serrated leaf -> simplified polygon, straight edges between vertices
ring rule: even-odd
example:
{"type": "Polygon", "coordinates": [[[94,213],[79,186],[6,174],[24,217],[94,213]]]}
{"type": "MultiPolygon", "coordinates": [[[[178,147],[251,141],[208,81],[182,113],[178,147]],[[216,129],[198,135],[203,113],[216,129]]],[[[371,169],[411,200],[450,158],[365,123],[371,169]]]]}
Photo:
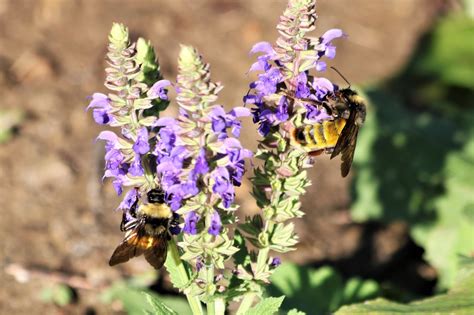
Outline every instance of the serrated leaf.
{"type": "MultiPolygon", "coordinates": [[[[425,258],[436,267],[439,273],[438,287],[445,288],[450,286],[458,269],[458,264],[456,258],[457,254],[467,254],[472,251],[474,240],[474,220],[470,219],[470,209],[474,203],[473,191],[474,163],[474,133],[469,129],[470,123],[462,124],[430,113],[418,114],[403,107],[397,100],[385,93],[378,91],[369,92],[373,106],[369,109],[366,123],[361,129],[354,164],[358,166],[354,182],[355,198],[352,214],[357,221],[376,220],[387,222],[402,220],[409,223],[411,235],[419,245],[426,249],[425,258]]],[[[468,121],[472,121],[472,111],[464,111],[462,116],[468,121]]]]}
{"type": "Polygon", "coordinates": [[[156,297],[146,293],[142,293],[146,296],[148,303],[152,306],[154,314],[167,315],[178,315],[178,314],[166,305],[156,297]]]}
{"type": "Polygon", "coordinates": [[[262,300],[256,305],[250,309],[244,314],[246,315],[272,315],[277,314],[282,303],[285,298],[286,297],[282,296],[277,298],[273,297],[266,298],[262,300]]]}
{"type": "Polygon", "coordinates": [[[173,244],[170,243],[175,241],[171,239],[168,249],[167,258],[164,265],[170,276],[170,280],[175,288],[181,289],[185,288],[188,284],[189,280],[189,275],[180,256],[177,246],[173,242],[173,244]]]}
{"type": "Polygon", "coordinates": [[[367,314],[374,315],[397,314],[446,314],[467,315],[474,314],[474,266],[471,265],[461,271],[456,284],[448,293],[439,295],[434,297],[406,304],[402,304],[389,301],[385,299],[378,299],[354,305],[343,307],[334,314],[338,315],[367,314]]]}
{"type": "MultiPolygon", "coordinates": [[[[106,303],[111,303],[116,300],[119,300],[122,304],[127,314],[132,315],[143,315],[144,311],[146,313],[158,314],[153,311],[152,305],[148,303],[146,295],[158,298],[164,303],[165,303],[179,314],[191,314],[191,311],[185,299],[180,297],[172,296],[159,296],[147,289],[145,281],[136,279],[135,277],[129,280],[117,282],[102,293],[101,300],[106,303]]],[[[149,277],[149,275],[145,275],[145,279],[149,277]]]]}
{"type": "Polygon", "coordinates": [[[286,314],[289,315],[306,315],[306,313],[298,310],[297,309],[293,309],[291,310],[286,314]]]}
{"type": "Polygon", "coordinates": [[[283,310],[289,310],[294,308],[312,315],[327,314],[335,310],[342,305],[374,297],[378,291],[378,286],[376,282],[371,280],[351,279],[346,284],[342,281],[342,277],[333,269],[329,267],[323,267],[316,269],[298,266],[294,264],[285,263],[276,269],[271,278],[271,284],[268,289],[268,293],[273,296],[283,295],[286,297],[281,308],[283,310]]]}

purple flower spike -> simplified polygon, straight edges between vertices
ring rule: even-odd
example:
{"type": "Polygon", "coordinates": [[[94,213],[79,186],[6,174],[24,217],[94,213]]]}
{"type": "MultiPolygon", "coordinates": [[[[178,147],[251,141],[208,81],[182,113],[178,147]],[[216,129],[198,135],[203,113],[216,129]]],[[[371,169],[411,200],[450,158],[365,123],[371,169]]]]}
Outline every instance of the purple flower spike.
{"type": "Polygon", "coordinates": [[[150,146],[148,140],[148,131],[146,127],[142,127],[138,132],[138,136],[136,141],[134,145],[133,146],[133,150],[138,154],[145,154],[150,150],[150,146]]]}
{"type": "Polygon", "coordinates": [[[199,220],[199,216],[193,211],[192,211],[188,213],[185,219],[185,223],[182,231],[188,234],[195,235],[197,234],[197,224],[199,220]]]}
{"type": "Polygon", "coordinates": [[[218,212],[216,211],[214,211],[212,215],[210,226],[208,230],[208,233],[215,236],[219,235],[220,231],[221,231],[222,225],[221,219],[218,212]]]}
{"type": "Polygon", "coordinates": [[[151,98],[159,98],[162,100],[168,100],[167,90],[164,88],[171,85],[170,81],[166,80],[161,80],[159,81],[158,81],[152,86],[148,92],[148,96],[151,98]]]}

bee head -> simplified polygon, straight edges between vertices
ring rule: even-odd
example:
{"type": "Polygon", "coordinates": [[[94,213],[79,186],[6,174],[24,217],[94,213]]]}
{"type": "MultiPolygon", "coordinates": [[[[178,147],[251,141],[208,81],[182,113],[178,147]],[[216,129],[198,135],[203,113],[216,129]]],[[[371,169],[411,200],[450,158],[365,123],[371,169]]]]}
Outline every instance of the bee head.
{"type": "Polygon", "coordinates": [[[148,202],[153,203],[165,203],[165,193],[163,190],[157,188],[150,190],[147,194],[147,196],[148,202]]]}

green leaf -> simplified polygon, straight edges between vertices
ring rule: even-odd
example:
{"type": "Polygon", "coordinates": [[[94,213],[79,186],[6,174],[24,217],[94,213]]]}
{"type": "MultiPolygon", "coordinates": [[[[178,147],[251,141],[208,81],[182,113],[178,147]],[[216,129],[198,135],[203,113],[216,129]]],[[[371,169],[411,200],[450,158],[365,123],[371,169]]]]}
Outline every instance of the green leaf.
{"type": "Polygon", "coordinates": [[[168,249],[167,258],[164,265],[170,276],[170,279],[174,287],[180,289],[184,289],[188,285],[189,279],[189,272],[187,271],[183,261],[180,257],[179,252],[174,240],[170,240],[168,245],[168,249]]]}
{"type": "Polygon", "coordinates": [[[306,313],[298,310],[297,309],[293,309],[291,310],[286,314],[289,315],[306,315],[306,313]]]}
{"type": "Polygon", "coordinates": [[[155,296],[149,295],[151,294],[144,293],[148,302],[152,307],[154,312],[150,314],[170,315],[178,315],[178,313],[177,313],[163,303],[160,299],[155,296]]]}
{"type": "Polygon", "coordinates": [[[402,220],[409,223],[411,228],[410,232],[415,241],[426,250],[425,257],[439,272],[438,288],[447,288],[452,284],[459,267],[457,255],[471,253],[474,242],[474,195],[470,192],[474,191],[474,133],[469,127],[474,115],[471,111],[464,111],[463,118],[467,123],[460,119],[455,121],[430,113],[418,114],[403,107],[397,99],[380,91],[370,91],[373,106],[369,107],[367,122],[361,129],[355,163],[357,170],[354,182],[355,200],[352,211],[353,218],[358,221],[377,220],[387,222],[402,220]]]}
{"type": "Polygon", "coordinates": [[[369,314],[374,315],[397,314],[450,314],[463,315],[474,314],[474,265],[471,264],[461,271],[456,284],[448,293],[439,295],[434,297],[417,301],[407,304],[402,304],[393,302],[383,299],[378,299],[354,305],[343,307],[335,313],[336,315],[369,314]]]}
{"type": "MultiPolygon", "coordinates": [[[[159,296],[155,293],[145,288],[146,284],[143,277],[139,275],[140,280],[134,277],[129,280],[125,281],[116,282],[101,295],[101,299],[106,303],[111,303],[114,301],[119,300],[122,304],[127,314],[132,315],[143,315],[143,313],[155,313],[153,307],[148,301],[147,296],[151,296],[154,298],[158,299],[174,310],[179,314],[191,314],[191,311],[185,299],[180,297],[172,296],[159,296]]],[[[149,278],[147,274],[145,278],[149,278]]]]}
{"type": "Polygon", "coordinates": [[[9,140],[13,134],[14,129],[25,119],[25,115],[22,111],[18,110],[0,110],[0,144],[5,142],[9,140]]]}
{"type": "Polygon", "coordinates": [[[253,307],[246,312],[245,315],[270,315],[277,314],[282,303],[285,298],[286,297],[282,296],[277,298],[273,297],[266,298],[261,300],[258,304],[253,307]]]}
{"type": "Polygon", "coordinates": [[[294,264],[285,263],[276,269],[271,279],[272,283],[268,289],[268,294],[272,296],[284,295],[286,297],[281,310],[290,310],[295,308],[308,314],[327,314],[335,310],[343,304],[352,303],[374,297],[378,291],[378,286],[375,281],[356,279],[358,278],[350,279],[345,285],[338,273],[329,267],[324,267],[317,269],[313,269],[305,267],[300,267],[294,264]]]}
{"type": "Polygon", "coordinates": [[[46,302],[50,302],[56,304],[60,306],[64,306],[70,304],[74,298],[74,294],[71,288],[66,285],[62,284],[58,284],[51,287],[46,288],[41,291],[41,299],[46,302]]]}
{"type": "Polygon", "coordinates": [[[444,169],[446,174],[451,174],[445,181],[445,193],[440,197],[435,200],[435,207],[437,211],[437,217],[436,224],[428,227],[420,226],[414,227],[412,233],[416,241],[424,246],[426,251],[425,258],[436,267],[440,275],[438,286],[443,287],[450,287],[454,280],[460,265],[459,254],[470,254],[474,248],[474,194],[470,193],[474,188],[474,183],[471,181],[474,176],[474,132],[461,151],[453,151],[448,155],[444,169]],[[440,255],[441,251],[444,255],[440,255]]]}
{"type": "Polygon", "coordinates": [[[462,86],[470,89],[474,89],[474,41],[471,40],[474,38],[474,20],[466,15],[462,14],[452,14],[440,20],[432,35],[428,53],[420,61],[418,68],[422,71],[435,76],[438,80],[442,80],[444,84],[462,86]]]}
{"type": "Polygon", "coordinates": [[[119,50],[126,48],[128,46],[129,38],[128,28],[124,25],[120,23],[113,23],[111,30],[109,34],[109,41],[119,50]]]}

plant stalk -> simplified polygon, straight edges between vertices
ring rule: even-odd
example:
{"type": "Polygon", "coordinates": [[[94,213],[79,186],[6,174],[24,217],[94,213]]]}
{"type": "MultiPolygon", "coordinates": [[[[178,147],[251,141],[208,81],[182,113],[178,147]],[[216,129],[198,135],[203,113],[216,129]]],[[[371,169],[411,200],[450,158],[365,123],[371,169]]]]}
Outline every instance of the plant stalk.
{"type": "MultiPolygon", "coordinates": [[[[189,283],[190,278],[189,274],[184,265],[180,257],[178,249],[175,241],[172,238],[168,243],[169,250],[169,254],[172,261],[175,266],[182,283],[189,283]]],[[[193,315],[204,315],[202,307],[201,302],[197,296],[193,296],[185,293],[188,303],[191,309],[193,315]]]]}

